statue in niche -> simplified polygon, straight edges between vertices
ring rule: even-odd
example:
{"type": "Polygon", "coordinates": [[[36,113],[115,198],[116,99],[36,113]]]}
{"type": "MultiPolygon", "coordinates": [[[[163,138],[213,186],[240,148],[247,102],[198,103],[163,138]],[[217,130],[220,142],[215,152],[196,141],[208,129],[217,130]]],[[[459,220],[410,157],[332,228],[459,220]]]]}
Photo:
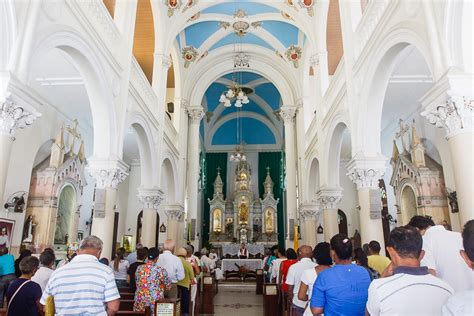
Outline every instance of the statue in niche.
{"type": "Polygon", "coordinates": [[[274,229],[273,214],[272,210],[268,209],[267,209],[265,213],[265,232],[268,233],[273,233],[274,229]]]}
{"type": "Polygon", "coordinates": [[[34,215],[29,215],[26,220],[24,225],[22,237],[22,243],[32,243],[33,241],[34,227],[36,224],[34,221],[34,215]]]}
{"type": "Polygon", "coordinates": [[[242,202],[240,206],[239,207],[239,220],[240,224],[247,224],[248,222],[248,208],[245,202],[242,202]]]}
{"type": "Polygon", "coordinates": [[[213,215],[214,213],[213,220],[213,228],[214,232],[220,232],[222,231],[221,222],[222,213],[220,209],[215,209],[213,215]]]}
{"type": "Polygon", "coordinates": [[[75,207],[75,196],[76,194],[74,190],[71,186],[66,186],[62,191],[60,195],[58,208],[57,213],[56,229],[55,234],[54,240],[55,244],[66,244],[68,237],[68,233],[70,229],[71,221],[74,213],[75,207]]]}

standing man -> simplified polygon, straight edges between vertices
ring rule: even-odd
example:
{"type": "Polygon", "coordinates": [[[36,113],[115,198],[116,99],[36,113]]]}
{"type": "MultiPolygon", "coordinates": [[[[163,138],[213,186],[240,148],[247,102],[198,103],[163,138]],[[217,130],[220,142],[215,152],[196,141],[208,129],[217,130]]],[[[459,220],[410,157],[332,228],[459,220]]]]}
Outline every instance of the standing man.
{"type": "Polygon", "coordinates": [[[471,287],[469,290],[458,292],[449,298],[447,302],[443,307],[443,315],[455,316],[456,315],[474,315],[474,220],[470,220],[465,225],[462,234],[464,250],[460,249],[460,255],[464,260],[466,264],[471,271],[471,287]]]}
{"type": "Polygon", "coordinates": [[[378,241],[372,240],[368,245],[368,263],[369,267],[373,269],[379,273],[379,275],[382,275],[385,269],[390,265],[391,261],[387,257],[383,256],[380,255],[381,247],[378,241]]]}
{"type": "Polygon", "coordinates": [[[66,265],[54,271],[44,291],[40,301],[41,305],[46,305],[46,301],[49,296],[54,296],[55,310],[57,315],[72,314],[91,314],[103,316],[115,315],[119,308],[120,302],[120,296],[115,282],[114,273],[112,269],[98,261],[103,247],[103,242],[97,236],[88,236],[81,243],[78,254],[66,265]]]}
{"type": "Polygon", "coordinates": [[[389,269],[391,276],[375,280],[370,284],[368,292],[367,311],[371,316],[378,315],[440,315],[442,306],[453,293],[452,287],[442,280],[430,274],[427,267],[420,266],[420,260],[423,256],[422,245],[423,242],[420,233],[413,227],[406,226],[393,229],[390,234],[387,249],[393,261],[389,269]]]}
{"type": "Polygon", "coordinates": [[[297,312],[297,315],[303,315],[306,305],[306,301],[299,300],[298,295],[299,289],[301,282],[301,277],[304,271],[309,269],[313,269],[317,265],[311,260],[312,256],[312,248],[307,245],[302,245],[298,250],[298,262],[290,266],[286,279],[286,284],[289,285],[288,293],[289,297],[292,301],[292,309],[297,312]]]}
{"type": "Polygon", "coordinates": [[[179,258],[173,254],[175,246],[175,242],[171,239],[167,239],[164,243],[164,250],[162,254],[158,257],[157,265],[165,269],[167,272],[172,284],[170,289],[165,292],[165,298],[178,298],[178,290],[177,283],[185,277],[184,270],[183,266],[179,258]]]}
{"type": "Polygon", "coordinates": [[[417,228],[423,237],[423,249],[425,253],[420,265],[427,266],[431,273],[439,277],[453,287],[455,292],[469,290],[472,285],[472,270],[469,269],[459,254],[459,252],[463,247],[462,237],[460,233],[446,230],[444,226],[440,225],[435,225],[431,218],[424,216],[414,216],[410,221],[408,225],[417,228]]]}

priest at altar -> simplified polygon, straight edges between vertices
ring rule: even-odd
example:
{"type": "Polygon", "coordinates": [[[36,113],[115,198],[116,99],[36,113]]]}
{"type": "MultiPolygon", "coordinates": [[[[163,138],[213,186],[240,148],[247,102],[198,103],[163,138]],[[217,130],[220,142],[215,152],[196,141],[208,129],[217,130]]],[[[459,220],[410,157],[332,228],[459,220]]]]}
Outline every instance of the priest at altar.
{"type": "Polygon", "coordinates": [[[239,259],[248,259],[249,255],[248,250],[246,246],[246,244],[242,243],[240,248],[239,251],[239,259]]]}

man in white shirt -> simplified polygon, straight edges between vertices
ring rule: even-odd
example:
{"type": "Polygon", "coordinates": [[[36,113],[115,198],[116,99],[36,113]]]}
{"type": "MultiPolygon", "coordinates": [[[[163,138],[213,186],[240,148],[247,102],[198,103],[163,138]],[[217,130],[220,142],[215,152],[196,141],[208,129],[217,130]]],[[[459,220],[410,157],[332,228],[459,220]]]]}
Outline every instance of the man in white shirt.
{"type": "MultiPolygon", "coordinates": [[[[451,296],[443,307],[443,315],[474,315],[474,281],[473,281],[469,290],[458,292],[451,296]]],[[[460,254],[471,271],[471,276],[474,275],[474,220],[470,220],[465,225],[462,233],[464,250],[460,250],[460,254]]]]}
{"type": "Polygon", "coordinates": [[[468,268],[459,254],[459,250],[463,249],[462,238],[460,233],[446,230],[444,226],[440,225],[435,225],[431,218],[423,216],[414,216],[410,221],[409,225],[418,229],[423,237],[423,249],[425,254],[421,262],[421,266],[427,266],[430,272],[442,279],[452,286],[456,292],[470,289],[473,281],[472,275],[472,271],[468,268]]]}
{"type": "Polygon", "coordinates": [[[44,250],[41,254],[39,259],[42,266],[39,268],[31,279],[33,281],[40,285],[43,292],[53,272],[53,267],[55,263],[55,253],[51,250],[44,250]]]}
{"type": "Polygon", "coordinates": [[[284,249],[279,247],[276,251],[276,259],[272,261],[271,265],[270,266],[271,277],[270,278],[271,282],[279,283],[279,274],[281,262],[282,262],[287,259],[285,256],[285,251],[284,249]]]}
{"type": "Polygon", "coordinates": [[[185,278],[184,269],[181,260],[176,256],[173,253],[175,246],[175,242],[171,239],[167,239],[164,243],[164,250],[162,254],[158,257],[157,265],[165,269],[167,272],[172,284],[171,288],[165,292],[165,298],[177,298],[178,295],[177,282],[185,278]]]}
{"type": "Polygon", "coordinates": [[[387,248],[393,263],[387,268],[392,275],[388,277],[374,280],[370,285],[368,291],[368,299],[366,307],[367,311],[371,316],[378,315],[439,315],[443,305],[454,292],[453,288],[446,282],[430,274],[427,267],[420,267],[420,261],[423,256],[422,246],[423,242],[422,237],[418,231],[413,227],[406,226],[393,229],[390,234],[387,248]]]}
{"type": "Polygon", "coordinates": [[[312,256],[312,248],[307,245],[302,245],[298,250],[299,261],[291,266],[290,267],[286,278],[286,282],[289,286],[289,297],[292,301],[292,309],[296,311],[298,315],[302,315],[306,306],[306,301],[299,300],[298,297],[299,288],[301,283],[301,276],[305,270],[314,268],[317,265],[311,260],[312,256]]]}
{"type": "Polygon", "coordinates": [[[215,261],[208,257],[208,252],[207,248],[203,248],[201,251],[201,256],[200,260],[205,267],[207,271],[207,272],[212,273],[214,270],[216,266],[215,261]]]}
{"type": "Polygon", "coordinates": [[[144,248],[142,244],[140,243],[139,242],[136,246],[136,250],[128,255],[126,258],[130,265],[136,262],[137,262],[137,251],[138,249],[142,249],[144,248]]]}

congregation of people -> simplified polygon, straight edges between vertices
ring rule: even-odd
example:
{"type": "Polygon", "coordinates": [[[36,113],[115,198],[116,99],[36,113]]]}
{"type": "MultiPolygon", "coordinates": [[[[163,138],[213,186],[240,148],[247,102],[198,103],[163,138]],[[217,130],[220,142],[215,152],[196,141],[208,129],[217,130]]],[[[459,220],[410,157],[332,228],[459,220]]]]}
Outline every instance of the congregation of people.
{"type": "Polygon", "coordinates": [[[374,240],[360,248],[353,249],[353,241],[344,234],[338,234],[332,237],[329,243],[325,242],[318,243],[313,249],[307,245],[300,246],[297,251],[275,247],[267,252],[264,260],[265,282],[276,283],[280,291],[280,304],[282,311],[288,311],[286,315],[298,316],[321,315],[474,315],[474,219],[465,224],[462,234],[448,230],[442,225],[435,225],[431,218],[424,216],[414,216],[407,226],[396,227],[390,233],[386,247],[387,256],[383,255],[380,243],[374,240]]]}
{"type": "MultiPolygon", "coordinates": [[[[304,244],[296,250],[275,247],[267,250],[263,263],[265,282],[277,284],[281,292],[280,309],[289,311],[291,315],[474,315],[474,219],[465,224],[462,234],[446,230],[442,225],[435,225],[431,218],[423,216],[414,216],[408,225],[394,228],[389,235],[385,257],[379,242],[374,240],[360,248],[354,249],[352,240],[343,234],[334,235],[329,242],[320,242],[313,248],[304,244]]],[[[102,257],[102,242],[98,237],[89,236],[82,241],[77,252],[69,252],[66,258],[57,264],[54,250],[48,247],[37,257],[25,249],[16,261],[5,247],[0,248],[0,296],[2,304],[6,298],[7,315],[39,315],[43,312],[60,315],[114,315],[120,308],[120,289],[127,288],[134,294],[133,311],[154,311],[155,303],[165,298],[181,298],[181,315],[191,314],[196,297],[198,280],[202,274],[216,271],[219,258],[215,251],[209,252],[205,249],[195,253],[191,245],[176,249],[174,240],[165,240],[162,249],[144,247],[138,243],[135,251],[126,256],[124,248],[117,248],[115,257],[110,260],[102,257]]],[[[241,257],[245,257],[245,250],[242,246],[241,257]]]]}

